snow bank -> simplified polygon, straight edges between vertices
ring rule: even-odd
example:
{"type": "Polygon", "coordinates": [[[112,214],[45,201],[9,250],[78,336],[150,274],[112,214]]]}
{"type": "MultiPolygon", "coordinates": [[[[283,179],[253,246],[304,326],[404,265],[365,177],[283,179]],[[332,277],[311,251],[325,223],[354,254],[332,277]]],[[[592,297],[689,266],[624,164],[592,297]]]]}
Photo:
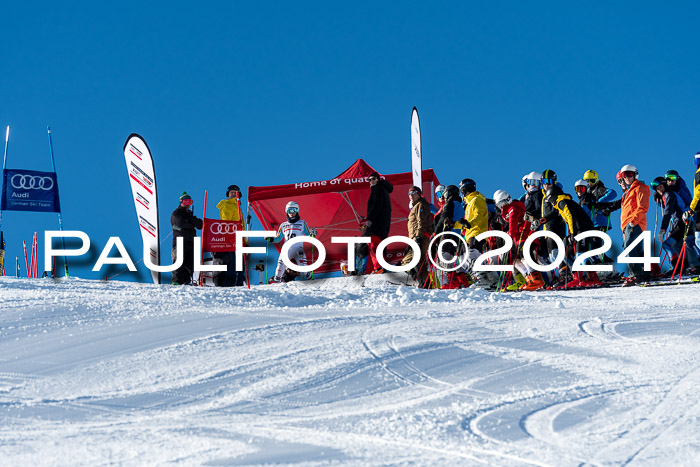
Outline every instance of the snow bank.
{"type": "Polygon", "coordinates": [[[121,463],[128,464],[165,463],[247,465],[274,463],[369,465],[408,463],[440,465],[578,465],[583,464],[694,465],[700,454],[700,407],[696,395],[700,376],[700,319],[698,286],[500,294],[476,290],[428,291],[398,286],[400,276],[390,275],[232,289],[163,286],[116,282],[0,278],[0,456],[8,465],[121,463]]]}

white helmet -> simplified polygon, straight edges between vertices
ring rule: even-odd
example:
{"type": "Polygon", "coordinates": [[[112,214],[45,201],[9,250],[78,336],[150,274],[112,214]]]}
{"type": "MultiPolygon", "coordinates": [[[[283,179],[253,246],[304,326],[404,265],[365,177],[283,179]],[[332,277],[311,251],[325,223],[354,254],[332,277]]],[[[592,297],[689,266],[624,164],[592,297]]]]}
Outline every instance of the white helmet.
{"type": "Polygon", "coordinates": [[[527,181],[529,176],[529,174],[525,174],[522,178],[522,183],[523,189],[527,191],[528,189],[528,185],[527,181]]]}
{"type": "Polygon", "coordinates": [[[529,192],[535,191],[541,188],[541,183],[542,173],[535,171],[533,171],[526,175],[526,179],[524,183],[526,191],[531,191],[529,192]]]}
{"type": "Polygon", "coordinates": [[[292,201],[291,201],[286,204],[285,208],[285,212],[289,215],[290,211],[294,211],[295,214],[299,212],[299,206],[296,202],[292,201]]]}
{"type": "Polygon", "coordinates": [[[537,182],[538,187],[541,183],[542,174],[541,173],[536,171],[532,171],[527,175],[527,179],[530,180],[536,180],[537,182]]]}
{"type": "Polygon", "coordinates": [[[447,188],[443,185],[438,185],[435,189],[435,194],[437,198],[437,199],[441,199],[446,189],[447,188]]]}
{"type": "Polygon", "coordinates": [[[511,196],[504,190],[497,190],[493,195],[493,197],[496,207],[501,208],[502,208],[502,206],[511,202],[511,196]]]}
{"type": "Polygon", "coordinates": [[[635,179],[637,178],[638,174],[638,170],[635,165],[629,164],[625,164],[620,170],[621,173],[629,172],[633,172],[635,175],[635,179]]]}
{"type": "Polygon", "coordinates": [[[581,179],[580,179],[575,182],[575,188],[579,186],[583,186],[587,188],[588,186],[588,184],[585,180],[581,179]]]}

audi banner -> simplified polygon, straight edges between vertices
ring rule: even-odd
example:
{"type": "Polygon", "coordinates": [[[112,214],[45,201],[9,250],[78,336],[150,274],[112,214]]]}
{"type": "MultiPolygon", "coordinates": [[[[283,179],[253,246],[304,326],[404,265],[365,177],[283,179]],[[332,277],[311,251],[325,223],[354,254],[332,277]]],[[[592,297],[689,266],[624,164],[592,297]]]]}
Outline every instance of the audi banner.
{"type": "MultiPolygon", "coordinates": [[[[130,134],[124,146],[124,155],[138,221],[144,245],[148,245],[152,264],[160,266],[158,203],[154,165],[151,153],[144,139],[136,134],[130,134]]],[[[151,271],[154,284],[160,284],[160,272],[151,271]]]]}
{"type": "Polygon", "coordinates": [[[205,228],[203,234],[203,250],[210,252],[230,252],[235,251],[235,233],[239,230],[244,230],[241,221],[231,221],[211,219],[204,219],[205,228]]]}
{"type": "Polygon", "coordinates": [[[60,206],[56,174],[52,172],[43,172],[30,170],[4,169],[3,174],[1,210],[29,211],[42,212],[60,212],[60,206]]]}

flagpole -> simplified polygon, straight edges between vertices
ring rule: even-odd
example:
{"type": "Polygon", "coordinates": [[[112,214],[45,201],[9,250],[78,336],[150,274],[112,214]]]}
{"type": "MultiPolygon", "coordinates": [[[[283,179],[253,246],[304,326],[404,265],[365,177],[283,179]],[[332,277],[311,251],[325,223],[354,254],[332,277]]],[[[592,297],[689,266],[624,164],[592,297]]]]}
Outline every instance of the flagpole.
{"type": "MultiPolygon", "coordinates": [[[[56,177],[56,196],[59,201],[59,210],[58,214],[59,226],[59,230],[63,232],[63,228],[62,215],[60,209],[60,198],[58,188],[58,179],[55,166],[54,152],[53,151],[52,142],[51,131],[49,126],[47,126],[48,140],[49,144],[52,167],[52,169],[56,177]]],[[[65,276],[69,278],[69,273],[67,259],[64,255],[64,266],[65,276]]],[[[65,251],[65,239],[62,235],[62,246],[65,251]]]]}
{"type": "MultiPolygon", "coordinates": [[[[9,134],[10,126],[8,125],[6,130],[6,134],[4,150],[3,167],[3,171],[2,175],[3,179],[2,183],[0,183],[1,186],[4,186],[4,181],[6,165],[7,152],[8,148],[9,134]]],[[[1,231],[2,219],[2,210],[0,207],[0,229],[1,231]]],[[[2,193],[2,196],[4,196],[4,193],[2,193]]],[[[1,249],[2,245],[0,245],[1,249]]]]}

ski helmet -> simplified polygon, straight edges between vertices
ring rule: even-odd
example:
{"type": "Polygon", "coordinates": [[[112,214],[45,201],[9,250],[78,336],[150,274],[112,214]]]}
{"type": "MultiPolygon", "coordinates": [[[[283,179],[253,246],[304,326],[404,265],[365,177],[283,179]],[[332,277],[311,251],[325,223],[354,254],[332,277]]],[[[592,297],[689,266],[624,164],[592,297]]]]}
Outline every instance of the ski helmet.
{"type": "Polygon", "coordinates": [[[598,173],[594,170],[588,170],[584,173],[583,180],[591,184],[594,184],[598,182],[599,178],[599,177],[598,173]]]}
{"type": "Polygon", "coordinates": [[[525,174],[522,178],[521,182],[522,182],[523,189],[526,191],[528,190],[528,178],[529,174],[525,174]]]}
{"type": "Polygon", "coordinates": [[[497,190],[493,195],[493,199],[497,208],[501,209],[505,205],[510,203],[512,200],[511,196],[504,190],[497,190]]]}
{"type": "Polygon", "coordinates": [[[541,184],[541,180],[542,176],[541,172],[533,171],[526,175],[528,176],[527,177],[528,185],[533,186],[540,186],[541,184]]]}
{"type": "Polygon", "coordinates": [[[666,172],[663,178],[666,180],[671,181],[676,181],[680,177],[679,173],[675,170],[671,169],[666,172]]]}
{"type": "Polygon", "coordinates": [[[696,167],[696,168],[700,168],[700,150],[699,152],[695,154],[694,159],[694,163],[696,167]]]}
{"type": "Polygon", "coordinates": [[[541,180],[542,185],[548,184],[550,185],[554,185],[557,181],[557,177],[556,173],[552,170],[551,169],[547,169],[542,173],[541,180]]]}
{"type": "Polygon", "coordinates": [[[285,207],[285,211],[287,215],[287,217],[292,217],[299,213],[299,206],[295,201],[291,201],[287,203],[285,207]]]}
{"type": "Polygon", "coordinates": [[[623,174],[623,177],[626,172],[631,172],[634,174],[634,178],[637,179],[638,175],[638,172],[637,167],[631,164],[625,164],[620,170],[621,174],[623,174]]]}
{"type": "Polygon", "coordinates": [[[476,184],[474,180],[468,178],[464,178],[460,183],[459,186],[460,195],[465,196],[469,193],[476,191],[476,184]]]}
{"type": "Polygon", "coordinates": [[[442,198],[446,188],[445,187],[444,185],[438,185],[435,190],[435,194],[437,199],[439,200],[442,198]]]}
{"type": "Polygon", "coordinates": [[[444,197],[445,201],[449,200],[450,198],[457,199],[459,198],[459,190],[457,186],[453,185],[448,185],[445,190],[444,197]]]}
{"type": "Polygon", "coordinates": [[[411,186],[413,187],[410,187],[408,192],[409,196],[416,193],[420,195],[422,195],[422,191],[419,187],[415,186],[411,186]]]}
{"type": "Polygon", "coordinates": [[[586,192],[588,187],[588,185],[587,181],[583,179],[579,179],[579,180],[575,182],[575,190],[577,194],[582,194],[586,192]]]}
{"type": "Polygon", "coordinates": [[[666,179],[665,177],[656,177],[650,184],[651,189],[654,190],[660,185],[663,185],[665,189],[666,187],[667,189],[667,184],[666,179]]]}
{"type": "Polygon", "coordinates": [[[183,192],[179,199],[180,203],[184,205],[185,206],[191,206],[193,203],[191,196],[184,191],[183,192]]]}

